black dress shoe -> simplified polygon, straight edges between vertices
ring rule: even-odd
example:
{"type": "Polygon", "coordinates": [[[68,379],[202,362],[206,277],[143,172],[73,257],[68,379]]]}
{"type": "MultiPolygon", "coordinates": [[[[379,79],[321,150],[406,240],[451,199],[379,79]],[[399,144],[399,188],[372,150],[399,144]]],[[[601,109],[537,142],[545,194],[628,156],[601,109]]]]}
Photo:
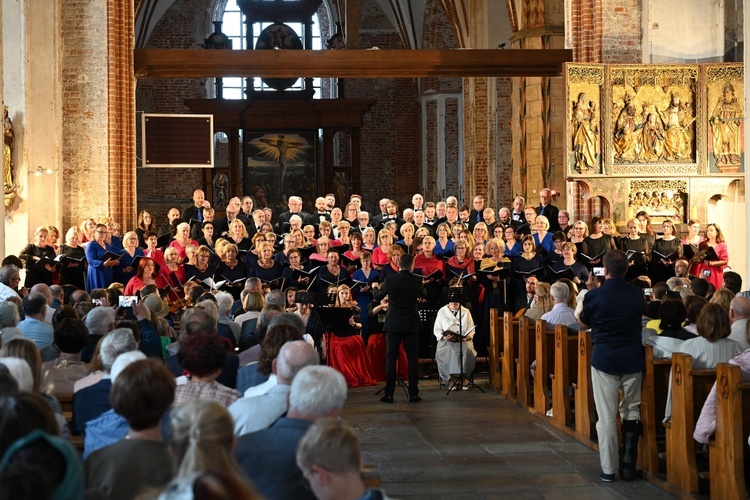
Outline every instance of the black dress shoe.
{"type": "Polygon", "coordinates": [[[384,403],[393,403],[394,401],[393,397],[391,396],[387,396],[387,395],[380,398],[380,401],[384,403]]]}
{"type": "Polygon", "coordinates": [[[420,396],[416,395],[412,396],[410,396],[409,401],[411,403],[416,403],[421,401],[422,399],[420,396]]]}

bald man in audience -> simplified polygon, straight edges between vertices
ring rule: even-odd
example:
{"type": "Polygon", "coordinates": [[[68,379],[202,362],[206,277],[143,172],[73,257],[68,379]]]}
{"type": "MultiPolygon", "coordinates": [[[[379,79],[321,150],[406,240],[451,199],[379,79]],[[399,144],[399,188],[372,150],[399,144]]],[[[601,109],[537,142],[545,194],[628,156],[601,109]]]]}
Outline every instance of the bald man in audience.
{"type": "Polygon", "coordinates": [[[52,327],[52,318],[55,311],[52,307],[52,303],[53,297],[49,286],[43,283],[38,283],[33,285],[29,293],[36,293],[44,296],[47,302],[47,308],[45,314],[44,322],[52,327]]]}
{"type": "Polygon", "coordinates": [[[731,300],[729,313],[731,321],[731,331],[729,338],[736,341],[741,344],[743,351],[750,348],[750,334],[748,320],[750,317],[750,298],[738,295],[731,300]]]}
{"type": "Polygon", "coordinates": [[[269,427],[288,411],[288,398],[291,385],[296,375],[302,368],[319,364],[319,357],[314,347],[302,340],[286,342],[281,348],[277,357],[272,362],[272,372],[277,378],[277,384],[272,387],[264,394],[253,397],[244,397],[237,400],[228,408],[234,419],[235,425],[234,433],[237,437],[269,427]]]}

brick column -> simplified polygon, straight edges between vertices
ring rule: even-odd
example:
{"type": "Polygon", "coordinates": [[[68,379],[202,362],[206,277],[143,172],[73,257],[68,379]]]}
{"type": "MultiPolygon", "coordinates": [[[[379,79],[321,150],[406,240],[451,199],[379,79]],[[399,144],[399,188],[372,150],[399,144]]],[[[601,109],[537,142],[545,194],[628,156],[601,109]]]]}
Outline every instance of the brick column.
{"type": "Polygon", "coordinates": [[[108,205],[109,215],[122,224],[124,228],[134,228],[136,213],[135,130],[135,80],[133,72],[134,26],[134,9],[133,0],[108,0],[107,6],[108,104],[108,128],[109,190],[108,205]]]}

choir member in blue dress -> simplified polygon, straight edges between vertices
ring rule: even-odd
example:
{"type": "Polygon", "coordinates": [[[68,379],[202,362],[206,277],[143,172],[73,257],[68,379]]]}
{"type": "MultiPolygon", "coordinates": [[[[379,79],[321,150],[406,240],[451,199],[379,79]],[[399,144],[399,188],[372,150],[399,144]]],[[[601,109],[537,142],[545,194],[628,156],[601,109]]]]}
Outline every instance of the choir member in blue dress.
{"type": "Polygon", "coordinates": [[[114,269],[114,281],[125,285],[137,274],[138,266],[137,258],[145,256],[143,252],[142,248],[138,247],[138,234],[132,231],[125,234],[123,238],[123,249],[120,253],[121,257],[118,264],[114,269]]]}
{"type": "Polygon", "coordinates": [[[103,257],[110,249],[106,242],[108,231],[106,225],[102,224],[97,224],[93,233],[94,239],[87,244],[85,253],[88,264],[86,288],[88,292],[96,288],[107,288],[113,281],[113,267],[117,265],[119,261],[112,259],[103,260],[103,257]]]}
{"type": "Polygon", "coordinates": [[[373,299],[372,288],[372,284],[378,281],[379,273],[372,268],[372,257],[369,252],[365,251],[359,256],[363,267],[354,271],[352,278],[356,292],[356,301],[361,311],[362,335],[364,340],[368,337],[367,318],[367,308],[373,299]]]}
{"type": "Polygon", "coordinates": [[[508,225],[503,231],[504,240],[506,246],[505,255],[511,259],[518,256],[522,251],[522,247],[521,243],[517,239],[517,237],[515,229],[512,225],[508,225]]]}
{"type": "Polygon", "coordinates": [[[541,249],[545,255],[554,251],[554,245],[552,235],[549,231],[550,225],[549,220],[544,215],[538,215],[535,220],[534,225],[536,231],[533,236],[537,249],[541,249]]]}

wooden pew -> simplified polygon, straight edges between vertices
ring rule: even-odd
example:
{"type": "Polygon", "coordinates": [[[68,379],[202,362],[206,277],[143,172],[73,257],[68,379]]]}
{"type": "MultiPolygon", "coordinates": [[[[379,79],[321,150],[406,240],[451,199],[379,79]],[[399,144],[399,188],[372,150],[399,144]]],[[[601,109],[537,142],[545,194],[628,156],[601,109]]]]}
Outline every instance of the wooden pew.
{"type": "Polygon", "coordinates": [[[576,348],[578,341],[577,335],[571,335],[566,325],[555,325],[553,332],[554,338],[554,364],[552,378],[552,402],[553,414],[552,418],[564,426],[569,426],[573,422],[570,397],[570,386],[571,380],[575,381],[577,376],[578,360],[577,356],[570,356],[571,352],[576,348]]]}
{"type": "Polygon", "coordinates": [[[511,312],[505,312],[503,322],[503,349],[501,362],[502,368],[501,394],[513,402],[516,398],[516,378],[515,361],[517,349],[516,348],[516,340],[518,336],[519,323],[519,319],[513,317],[511,312]]]}
{"type": "Polygon", "coordinates": [[[646,472],[654,474],[659,472],[660,468],[658,440],[657,436],[663,425],[665,407],[669,384],[669,376],[672,364],[671,359],[664,359],[654,358],[653,346],[645,346],[644,350],[645,362],[645,369],[642,382],[641,406],[640,410],[643,429],[638,451],[638,466],[646,472]]]}
{"type": "Polygon", "coordinates": [[[63,416],[68,424],[71,434],[71,444],[82,453],[84,448],[84,435],[72,435],[73,424],[72,423],[72,405],[73,393],[58,393],[54,395],[60,404],[63,412],[63,416]]]}
{"type": "Polygon", "coordinates": [[[554,334],[547,331],[547,325],[545,321],[540,320],[535,323],[535,332],[536,364],[534,382],[534,403],[533,408],[535,413],[540,413],[545,416],[551,404],[550,398],[547,394],[547,385],[554,368],[554,360],[549,354],[553,352],[554,346],[554,334]]]}
{"type": "Polygon", "coordinates": [[[596,430],[595,407],[593,399],[593,392],[591,378],[591,355],[592,349],[591,334],[590,330],[578,331],[577,357],[578,361],[577,379],[574,385],[575,411],[574,415],[575,421],[575,429],[578,434],[590,440],[594,440],[596,436],[596,430]]]}
{"type": "Polygon", "coordinates": [[[530,368],[535,356],[535,351],[532,347],[535,341],[536,328],[534,320],[524,316],[519,319],[518,335],[515,343],[516,355],[515,359],[516,373],[516,389],[517,401],[525,408],[532,406],[532,387],[530,379],[530,368]]]}
{"type": "Polygon", "coordinates": [[[502,370],[501,367],[502,361],[504,322],[504,317],[498,309],[490,308],[490,321],[489,330],[490,334],[488,354],[489,361],[488,365],[489,379],[489,383],[491,390],[500,393],[501,389],[502,370]]]}
{"type": "Polygon", "coordinates": [[[674,353],[672,359],[672,409],[671,422],[665,423],[667,442],[666,460],[667,464],[667,481],[687,494],[699,494],[699,473],[696,462],[695,451],[695,442],[693,436],[696,420],[709,393],[716,379],[716,370],[693,370],[692,365],[692,357],[682,353],[674,353]]]}
{"type": "Polygon", "coordinates": [[[709,444],[710,482],[710,499],[748,498],[745,480],[745,467],[746,461],[744,455],[746,448],[747,437],[750,432],[750,384],[742,382],[740,366],[724,363],[717,365],[716,390],[716,426],[715,437],[709,444]]]}

